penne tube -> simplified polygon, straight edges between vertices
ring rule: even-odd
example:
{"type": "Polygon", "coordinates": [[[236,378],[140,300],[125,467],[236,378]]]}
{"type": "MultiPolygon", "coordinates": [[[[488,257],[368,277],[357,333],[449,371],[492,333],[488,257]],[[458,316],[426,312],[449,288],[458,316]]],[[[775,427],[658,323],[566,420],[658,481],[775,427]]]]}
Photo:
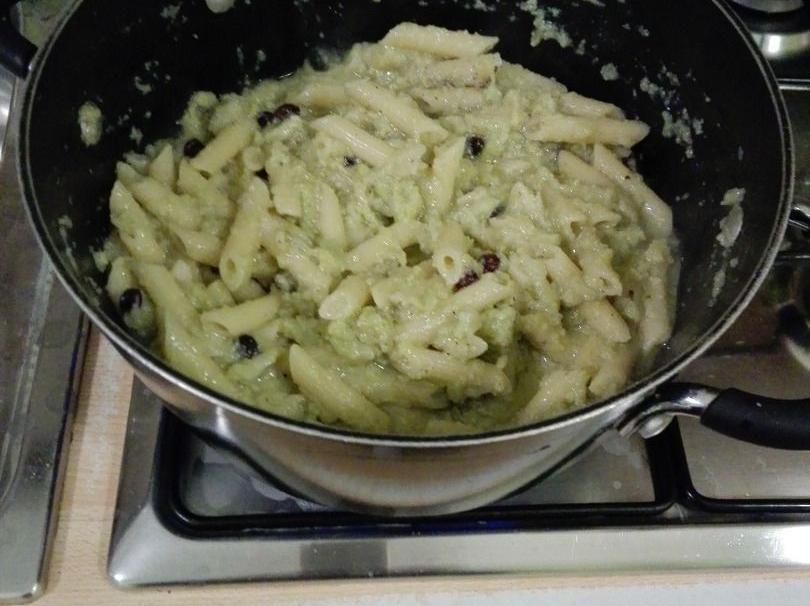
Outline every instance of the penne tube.
{"type": "Polygon", "coordinates": [[[235,209],[234,204],[212,183],[192,167],[188,160],[182,160],[179,165],[177,185],[180,190],[195,197],[199,200],[204,211],[214,216],[226,218],[233,217],[235,209]]]}
{"type": "Polygon", "coordinates": [[[166,223],[172,223],[184,228],[195,229],[199,227],[201,219],[199,209],[195,207],[191,198],[176,194],[162,183],[150,177],[148,177],[132,184],[131,193],[148,211],[160,220],[166,223]]]}
{"type": "Polygon", "coordinates": [[[668,237],[672,232],[672,212],[669,206],[662,200],[647,186],[639,175],[625,166],[615,155],[602,145],[595,145],[593,155],[594,167],[606,175],[635,199],[642,210],[647,230],[655,237],[668,237]]]}
{"type": "Polygon", "coordinates": [[[157,229],[148,215],[138,204],[132,195],[120,181],[115,181],[110,197],[110,208],[111,222],[118,230],[120,238],[132,256],[147,263],[163,263],[166,254],[158,239],[157,229]]]}
{"type": "Polygon", "coordinates": [[[362,129],[343,117],[335,115],[329,115],[310,122],[313,128],[330,136],[344,143],[356,156],[375,167],[382,166],[393,156],[394,150],[386,143],[362,129]]]}
{"type": "Polygon", "coordinates": [[[604,117],[569,116],[561,114],[554,114],[541,117],[540,122],[526,126],[525,133],[527,138],[534,141],[564,143],[580,143],[587,144],[598,143],[631,147],[646,137],[649,132],[649,128],[644,122],[629,120],[620,120],[604,117]]]}
{"type": "Polygon", "coordinates": [[[261,242],[262,216],[269,210],[271,203],[269,192],[266,185],[261,179],[254,177],[245,193],[240,200],[239,209],[230,230],[229,236],[224,245],[219,262],[219,269],[222,279],[231,291],[236,291],[250,281],[252,274],[252,259],[259,247],[261,242]]]}
{"type": "Polygon", "coordinates": [[[367,80],[359,80],[346,85],[346,89],[350,98],[371,109],[381,113],[400,130],[418,140],[433,143],[438,143],[445,139],[448,135],[447,131],[436,122],[423,114],[413,101],[401,98],[367,80]]]}
{"type": "Polygon", "coordinates": [[[233,123],[222,130],[191,161],[191,165],[198,171],[212,175],[224,167],[227,162],[233,158],[247,146],[253,138],[255,126],[252,119],[244,119],[233,123]]]}
{"type": "Polygon", "coordinates": [[[171,145],[165,144],[161,151],[150,164],[148,170],[148,175],[161,183],[170,189],[175,186],[176,178],[176,170],[173,152],[171,145]]]}
{"type": "Polygon", "coordinates": [[[249,333],[259,328],[273,318],[278,311],[281,301],[279,296],[274,293],[259,298],[247,301],[235,306],[223,307],[205,312],[200,317],[203,322],[213,323],[227,331],[230,335],[235,336],[249,333]]]}
{"type": "Polygon", "coordinates": [[[293,380],[305,396],[316,405],[323,408],[328,417],[335,418],[353,428],[368,431],[384,432],[390,427],[390,418],[380,409],[368,400],[358,391],[346,384],[333,369],[321,365],[301,346],[293,344],[289,351],[290,372],[293,380]]]}
{"type": "Polygon", "coordinates": [[[358,312],[370,300],[370,292],[367,284],[361,277],[351,275],[344,278],[340,283],[321,303],[319,307],[319,316],[326,320],[342,320],[350,317],[358,312]]]}
{"type": "Polygon", "coordinates": [[[483,54],[491,50],[498,42],[498,37],[483,36],[462,31],[453,31],[434,26],[421,26],[414,23],[401,23],[390,30],[382,40],[382,44],[389,46],[428,53],[443,57],[453,58],[470,57],[483,54]]]}

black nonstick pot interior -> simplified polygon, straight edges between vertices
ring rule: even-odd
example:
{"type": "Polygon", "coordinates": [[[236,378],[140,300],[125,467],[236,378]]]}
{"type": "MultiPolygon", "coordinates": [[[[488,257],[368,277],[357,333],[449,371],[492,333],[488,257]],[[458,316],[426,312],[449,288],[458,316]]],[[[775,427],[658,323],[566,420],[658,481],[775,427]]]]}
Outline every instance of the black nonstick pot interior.
{"type": "Polygon", "coordinates": [[[545,16],[566,31],[572,43],[564,49],[555,40],[529,45],[536,17],[514,2],[484,1],[485,10],[465,8],[474,2],[393,0],[324,2],[236,0],[234,8],[223,14],[212,14],[202,0],[170,4],[156,0],[121,2],[84,0],[46,51],[28,87],[21,142],[26,194],[36,223],[56,257],[57,267],[86,302],[101,309],[108,323],[121,325],[115,309],[98,290],[105,278],[95,269],[90,250],[99,247],[109,231],[108,199],[116,162],[126,152],[177,132],[176,124],[192,92],[205,89],[220,93],[237,91],[249,83],[290,73],[318,48],[343,50],[358,41],[376,41],[397,22],[412,21],[499,36],[502,58],[559,80],[573,90],[614,103],[653,126],[651,134],[635,151],[639,169],[651,186],[672,206],[683,255],[676,329],[669,345],[659,354],[658,368],[678,360],[718,326],[749,289],[778,240],[785,221],[790,162],[786,154],[787,125],[772,82],[742,34],[718,5],[708,0],[621,2],[605,0],[604,7],[576,0],[544,0],[545,16]],[[718,223],[728,209],[719,205],[725,191],[733,187],[745,188],[743,228],[737,243],[724,260],[717,241],[718,223]],[[88,100],[103,109],[105,132],[98,146],[86,147],[79,138],[77,109],[88,100]],[[693,157],[686,157],[687,143],[663,136],[664,112],[684,121],[693,130],[693,157]],[[717,271],[725,265],[725,283],[714,298],[717,271]],[[613,65],[619,78],[605,80],[613,65]]]}

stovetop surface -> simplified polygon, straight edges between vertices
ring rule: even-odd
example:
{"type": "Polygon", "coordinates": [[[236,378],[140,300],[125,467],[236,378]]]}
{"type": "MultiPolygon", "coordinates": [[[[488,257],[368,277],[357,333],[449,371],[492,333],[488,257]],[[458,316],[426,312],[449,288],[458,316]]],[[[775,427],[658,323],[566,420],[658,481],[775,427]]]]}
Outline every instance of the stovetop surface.
{"type": "MultiPolygon", "coordinates": [[[[110,579],[122,586],[266,579],[447,574],[583,571],[668,570],[712,567],[795,567],[810,564],[810,453],[780,451],[742,443],[710,432],[693,420],[680,420],[654,439],[610,437],[585,457],[538,484],[487,508],[440,518],[376,519],[334,510],[293,496],[233,453],[210,445],[160,407],[156,397],[137,384],[133,391],[128,436],[109,562],[110,579]]],[[[802,255],[810,252],[810,239],[792,229],[784,248],[791,253],[778,262],[766,284],[732,329],[706,354],[689,367],[680,378],[721,387],[733,386],[776,397],[806,397],[810,380],[810,330],[805,319],[810,309],[810,265],[802,255]]],[[[810,199],[810,91],[793,83],[785,92],[797,137],[797,198],[810,199]]]]}
{"type": "MultiPolygon", "coordinates": [[[[121,586],[273,579],[442,574],[648,570],[810,566],[810,453],[778,451],[741,443],[709,432],[692,420],[680,420],[649,441],[611,436],[583,458],[544,481],[487,508],[440,518],[378,519],[337,511],[292,495],[236,455],[211,445],[163,410],[157,398],[137,383],[133,393],[108,569],[111,580],[121,586]]],[[[810,265],[800,254],[810,252],[810,240],[795,230],[790,235],[788,249],[797,255],[776,265],[768,282],[734,327],[706,354],[686,370],[680,378],[721,387],[734,386],[776,397],[807,397],[810,384],[810,333],[806,319],[810,310],[810,265]]],[[[762,21],[754,14],[742,13],[784,84],[796,138],[798,202],[810,203],[810,20],[806,11],[789,19],[762,21]]]]}
{"type": "MultiPolygon", "coordinates": [[[[714,567],[810,567],[810,454],[778,451],[749,445],[712,434],[693,421],[680,421],[652,440],[610,438],[580,461],[543,482],[486,509],[442,518],[411,520],[379,520],[333,511],[290,495],[232,454],[209,446],[163,410],[153,395],[138,385],[133,391],[124,464],[109,559],[109,577],[119,585],[388,575],[643,570],[667,570],[714,567]]],[[[26,343],[24,348],[6,347],[0,370],[5,386],[15,386],[0,402],[0,496],[0,600],[31,597],[41,590],[59,485],[60,456],[81,365],[85,323],[46,270],[26,229],[13,229],[0,250],[5,251],[4,284],[27,283],[31,297],[4,298],[0,337],[9,344],[26,343]],[[28,263],[7,263],[20,252],[28,254],[28,263]],[[17,431],[33,424],[37,433],[17,431]]],[[[780,397],[807,397],[810,384],[810,339],[806,322],[810,293],[806,261],[778,264],[770,280],[743,317],[708,354],[691,366],[682,378],[723,387],[733,385],[780,397]]],[[[784,85],[796,136],[798,203],[810,205],[810,9],[770,20],[751,12],[741,12],[784,85]]],[[[6,225],[23,225],[24,219],[8,161],[0,175],[0,212],[6,225]]],[[[34,1],[28,34],[42,41],[64,0],[34,1]]],[[[810,253],[810,241],[794,231],[790,250],[810,253]]],[[[0,98],[8,102],[11,90],[0,78],[0,98]]]]}

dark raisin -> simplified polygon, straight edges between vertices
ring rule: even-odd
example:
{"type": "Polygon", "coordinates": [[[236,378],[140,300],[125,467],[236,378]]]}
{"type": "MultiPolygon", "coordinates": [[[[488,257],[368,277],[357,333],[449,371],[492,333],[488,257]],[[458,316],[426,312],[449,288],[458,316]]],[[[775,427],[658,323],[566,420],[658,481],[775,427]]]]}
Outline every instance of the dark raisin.
{"type": "Polygon", "coordinates": [[[298,106],[290,103],[285,103],[278,107],[274,112],[274,117],[276,122],[281,122],[289,118],[293,115],[299,115],[301,110],[298,106]]]}
{"type": "Polygon", "coordinates": [[[465,155],[469,158],[475,158],[482,152],[485,146],[485,139],[478,135],[473,135],[466,138],[465,149],[465,155]]]}
{"type": "Polygon", "coordinates": [[[499,216],[500,215],[505,211],[505,207],[503,204],[499,204],[492,210],[489,216],[490,218],[494,218],[499,216]]]}
{"type": "Polygon", "coordinates": [[[264,128],[269,125],[274,123],[276,120],[274,112],[270,111],[261,111],[256,117],[256,122],[260,128],[264,128]]]}
{"type": "Polygon", "coordinates": [[[483,254],[480,258],[480,262],[482,266],[484,273],[488,273],[497,271],[500,266],[500,259],[496,254],[489,252],[483,254]]]}
{"type": "Polygon", "coordinates": [[[237,338],[236,347],[237,354],[242,358],[248,359],[252,358],[259,353],[259,349],[258,344],[254,338],[247,334],[242,334],[237,338]]]}
{"type": "Polygon", "coordinates": [[[143,300],[143,296],[141,291],[137,288],[128,288],[120,295],[118,304],[120,312],[123,314],[127,314],[135,308],[141,307],[143,300]]]}
{"type": "Polygon", "coordinates": [[[193,138],[189,140],[184,144],[183,151],[184,156],[189,158],[193,158],[197,156],[202,150],[204,147],[204,145],[199,139],[193,138]]]}
{"type": "Polygon", "coordinates": [[[255,172],[255,175],[261,179],[265,181],[269,181],[269,176],[266,170],[266,169],[263,168],[255,172]]]}
{"type": "Polygon", "coordinates": [[[479,275],[472,270],[467,270],[456,283],[453,288],[454,292],[458,291],[474,283],[479,280],[479,275]]]}
{"type": "Polygon", "coordinates": [[[345,156],[343,162],[345,167],[351,167],[356,165],[358,161],[356,157],[352,156],[345,156]]]}

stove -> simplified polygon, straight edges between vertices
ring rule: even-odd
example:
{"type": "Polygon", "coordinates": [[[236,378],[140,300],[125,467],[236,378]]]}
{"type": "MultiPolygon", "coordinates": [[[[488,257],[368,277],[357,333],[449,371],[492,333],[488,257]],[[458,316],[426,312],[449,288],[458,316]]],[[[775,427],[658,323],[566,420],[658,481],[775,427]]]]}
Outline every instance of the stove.
{"type": "MultiPolygon", "coordinates": [[[[783,452],[741,443],[706,430],[695,420],[679,420],[648,441],[612,436],[588,456],[533,487],[493,505],[467,513],[434,518],[388,519],[367,517],[328,508],[293,495],[228,450],[211,446],[161,407],[157,398],[137,383],[133,389],[126,446],[108,564],[109,578],[118,586],[267,580],[438,575],[689,570],[708,568],[767,568],[810,567],[810,453],[783,452]]],[[[793,229],[767,283],[734,327],[711,350],[682,373],[681,379],[723,387],[735,386],[776,397],[807,397],[810,386],[810,239],[793,229]]],[[[806,8],[776,16],[741,7],[741,13],[770,56],[783,85],[795,131],[798,155],[797,202],[807,208],[810,196],[810,49],[800,52],[784,41],[808,23],[806,8]]]]}
{"type": "MultiPolygon", "coordinates": [[[[462,514],[433,518],[403,519],[371,518],[327,508],[289,493],[229,450],[210,445],[161,407],[159,399],[135,381],[108,561],[109,580],[121,587],[267,580],[434,575],[648,571],[715,569],[810,568],[810,453],[778,451],[741,443],[710,432],[692,420],[678,420],[653,439],[611,437],[586,456],[542,482],[489,507],[462,514]]],[[[80,365],[85,328],[74,308],[54,314],[55,302],[66,298],[36,259],[35,316],[22,318],[32,345],[26,360],[8,360],[5,369],[33,368],[44,387],[32,390],[17,409],[52,411],[48,437],[14,441],[0,432],[0,601],[34,595],[41,587],[52,513],[58,497],[61,438],[68,430],[76,372],[80,365]],[[17,532],[14,536],[27,538],[24,564],[15,563],[18,583],[9,583],[9,550],[4,550],[10,526],[9,503],[12,511],[37,503],[26,515],[36,532],[17,532]],[[9,500],[5,491],[21,485],[21,468],[40,480],[37,500],[9,500]],[[16,448],[14,476],[3,467],[13,444],[39,443],[40,449],[16,448]],[[40,468],[23,465],[26,455],[41,463],[40,468]]],[[[810,386],[810,238],[793,228],[768,281],[736,325],[706,354],[690,366],[679,378],[722,387],[735,386],[775,397],[807,397],[810,386]]],[[[742,0],[741,15],[773,64],[785,92],[797,141],[797,206],[810,210],[810,42],[810,11],[803,0],[764,3],[742,0]],[[759,9],[777,4],[786,12],[771,15],[759,9]]],[[[0,208],[8,213],[7,197],[17,194],[3,190],[0,208]]],[[[54,1],[34,4],[53,12],[54,1]]],[[[28,375],[19,384],[40,385],[28,375]]],[[[0,427],[4,419],[4,401],[0,399],[0,427]]],[[[797,225],[810,216],[797,212],[797,225]]]]}
{"type": "MultiPolygon", "coordinates": [[[[658,571],[716,568],[810,568],[810,453],[779,451],[742,443],[706,430],[697,421],[680,418],[659,435],[646,441],[612,436],[589,455],[537,485],[489,507],[466,513],[434,518],[398,519],[371,518],[327,508],[292,495],[233,453],[209,445],[160,406],[159,400],[137,382],[133,389],[128,432],[108,564],[109,578],[119,586],[268,580],[427,575],[658,571]]],[[[805,319],[810,303],[810,244],[796,231],[765,286],[742,317],[714,348],[686,370],[681,378],[723,387],[734,385],[785,399],[806,396],[810,382],[810,333],[805,319]]],[[[810,131],[810,91],[787,91],[795,122],[810,131]]],[[[810,166],[810,139],[800,143],[805,166],[810,166]]]]}

